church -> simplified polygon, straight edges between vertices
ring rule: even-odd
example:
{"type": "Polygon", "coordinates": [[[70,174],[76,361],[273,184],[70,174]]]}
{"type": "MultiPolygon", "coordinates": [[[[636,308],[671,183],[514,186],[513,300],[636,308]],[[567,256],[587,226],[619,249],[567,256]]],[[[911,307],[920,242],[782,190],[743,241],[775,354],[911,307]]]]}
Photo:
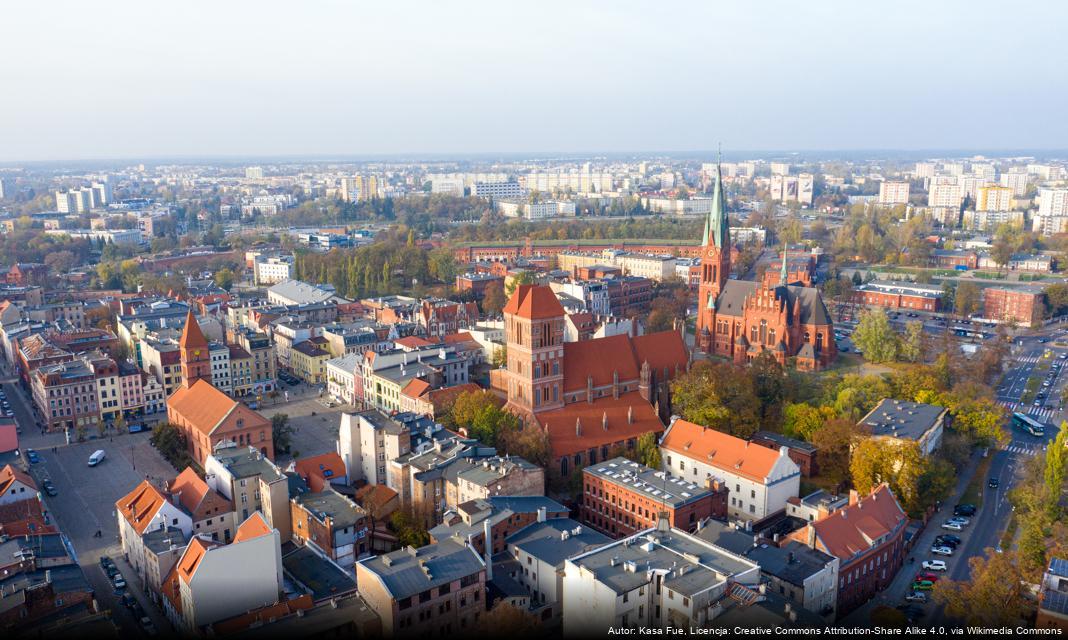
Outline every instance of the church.
{"type": "Polygon", "coordinates": [[[578,469],[608,459],[615,448],[634,448],[638,437],[646,433],[662,433],[670,405],[668,382],[688,369],[689,355],[681,331],[667,331],[639,336],[619,335],[565,343],[565,311],[549,286],[519,285],[503,310],[507,356],[507,363],[499,386],[508,394],[506,408],[543,429],[549,437],[554,468],[564,477],[578,469]]]}
{"type": "Polygon", "coordinates": [[[185,437],[190,456],[203,468],[208,456],[220,449],[233,446],[243,447],[252,446],[269,459],[274,457],[272,427],[271,422],[242,403],[234,400],[211,384],[211,367],[209,344],[191,310],[187,315],[182,335],[179,342],[183,383],[167,400],[168,420],[179,428],[185,437]]]}
{"type": "Polygon", "coordinates": [[[830,366],[837,354],[832,321],[820,293],[807,278],[798,278],[798,273],[789,271],[787,255],[783,254],[781,271],[769,271],[761,282],[730,279],[731,265],[730,232],[722,183],[722,176],[718,174],[714,189],[712,207],[705,222],[698,298],[697,347],[704,353],[728,358],[741,365],[768,351],[784,366],[792,361],[800,370],[820,370],[830,366]]]}

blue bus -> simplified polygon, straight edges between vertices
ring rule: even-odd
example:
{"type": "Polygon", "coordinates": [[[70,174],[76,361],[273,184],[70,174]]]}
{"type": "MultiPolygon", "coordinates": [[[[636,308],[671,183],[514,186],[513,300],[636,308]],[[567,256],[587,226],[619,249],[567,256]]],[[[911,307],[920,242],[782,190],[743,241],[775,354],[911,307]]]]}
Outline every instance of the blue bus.
{"type": "Polygon", "coordinates": [[[1016,412],[1012,414],[1012,425],[1033,436],[1038,437],[1043,437],[1045,426],[1044,424],[1022,413],[1016,412]]]}

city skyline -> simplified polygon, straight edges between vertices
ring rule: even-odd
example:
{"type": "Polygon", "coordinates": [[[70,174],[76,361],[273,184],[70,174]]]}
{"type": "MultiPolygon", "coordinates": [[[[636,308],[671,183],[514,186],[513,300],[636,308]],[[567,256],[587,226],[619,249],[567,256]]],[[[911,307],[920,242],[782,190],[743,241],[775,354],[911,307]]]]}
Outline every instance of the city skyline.
{"type": "Polygon", "coordinates": [[[348,157],[597,152],[696,153],[723,141],[725,146],[750,150],[1057,149],[1068,147],[1068,126],[1049,105],[1063,103],[1066,91],[1054,82],[1060,60],[1055,51],[1035,51],[1033,42],[1052,42],[1068,8],[1043,4],[1044,19],[1021,30],[989,18],[983,3],[895,4],[893,13],[832,3],[801,7],[776,2],[760,12],[749,7],[668,5],[649,11],[640,6],[542,5],[537,13],[486,3],[441,6],[419,3],[385,7],[320,3],[296,13],[281,3],[230,3],[159,16],[136,4],[118,2],[91,8],[70,2],[60,14],[25,4],[8,11],[14,28],[0,45],[0,54],[21,63],[6,74],[10,99],[0,106],[2,162],[160,157],[348,157]]]}

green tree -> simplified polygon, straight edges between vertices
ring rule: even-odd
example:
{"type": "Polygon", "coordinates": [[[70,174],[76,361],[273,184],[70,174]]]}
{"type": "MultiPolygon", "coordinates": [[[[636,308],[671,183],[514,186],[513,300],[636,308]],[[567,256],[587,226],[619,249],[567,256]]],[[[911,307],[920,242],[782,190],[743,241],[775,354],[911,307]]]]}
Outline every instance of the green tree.
{"type": "Polygon", "coordinates": [[[931,399],[948,407],[953,417],[953,429],[967,436],[974,442],[981,445],[1006,444],[1010,438],[1004,427],[1008,419],[1008,410],[997,402],[991,389],[984,385],[972,382],[963,382],[956,385],[951,392],[931,399]]]}
{"type": "Polygon", "coordinates": [[[466,430],[468,436],[476,439],[488,446],[496,446],[499,438],[503,437],[502,442],[507,442],[511,432],[519,431],[521,427],[520,421],[516,415],[503,409],[500,400],[489,391],[482,390],[462,393],[458,396],[451,411],[451,418],[453,426],[466,430]]]}
{"type": "Polygon", "coordinates": [[[898,349],[899,337],[890,325],[888,317],[883,309],[879,308],[861,314],[860,320],[852,336],[853,341],[862,352],[866,360],[877,363],[892,361],[896,359],[898,349]]]}
{"type": "Polygon", "coordinates": [[[291,438],[293,429],[289,422],[289,415],[282,413],[276,413],[271,418],[273,448],[275,452],[289,452],[291,445],[291,438]]]}
{"type": "Polygon", "coordinates": [[[904,338],[900,341],[900,356],[902,360],[914,363],[922,361],[925,350],[924,347],[926,335],[921,321],[916,320],[907,322],[904,338]]]}
{"type": "Polygon", "coordinates": [[[214,278],[216,285],[223,289],[228,291],[232,288],[235,278],[235,276],[232,270],[228,268],[223,268],[215,273],[215,278],[214,278]]]}
{"type": "Polygon", "coordinates": [[[636,461],[650,468],[660,470],[662,467],[662,462],[657,435],[651,432],[643,434],[638,438],[635,449],[635,457],[636,461]]]}
{"type": "Polygon", "coordinates": [[[1044,478],[1047,491],[1050,497],[1050,507],[1051,513],[1055,513],[1059,504],[1061,495],[1065,480],[1066,466],[1068,462],[1068,423],[1062,421],[1061,427],[1055,440],[1047,447],[1044,474],[1044,478]]]}
{"type": "Polygon", "coordinates": [[[1055,283],[1046,287],[1045,290],[1047,305],[1051,315],[1060,315],[1068,311],[1068,284],[1062,283],[1055,283]]]}
{"type": "Polygon", "coordinates": [[[517,275],[513,276],[506,287],[505,292],[509,299],[520,285],[535,284],[535,277],[533,271],[521,270],[517,275]]]}
{"type": "Polygon", "coordinates": [[[819,449],[819,458],[820,474],[834,483],[837,488],[846,484],[850,477],[850,453],[854,442],[861,435],[861,431],[853,420],[841,418],[837,418],[827,421],[824,425],[813,433],[812,441],[819,449]]]}
{"type": "Polygon", "coordinates": [[[188,466],[192,461],[188,451],[186,438],[178,426],[168,422],[158,426],[153,430],[149,441],[171,465],[180,470],[188,466]]]}
{"type": "Polygon", "coordinates": [[[457,267],[452,250],[446,247],[442,247],[432,250],[427,257],[427,264],[430,276],[435,279],[451,286],[455,283],[457,272],[457,267]]]}
{"type": "Polygon", "coordinates": [[[398,510],[391,515],[390,522],[390,527],[396,535],[401,546],[418,548],[429,544],[430,538],[422,518],[406,510],[398,510]]]}
{"type": "Polygon", "coordinates": [[[891,489],[909,512],[916,513],[922,511],[923,506],[920,491],[920,479],[928,470],[929,461],[922,455],[916,442],[899,443],[895,445],[881,439],[865,438],[857,443],[852,453],[850,467],[853,484],[858,492],[866,494],[883,482],[889,483],[891,489]]]}
{"type": "Polygon", "coordinates": [[[806,403],[787,403],[783,409],[784,420],[783,433],[787,436],[811,442],[815,433],[821,429],[828,420],[834,418],[834,410],[830,407],[814,407],[806,403]]]}
{"type": "Polygon", "coordinates": [[[507,455],[517,455],[534,464],[544,468],[550,465],[552,456],[551,445],[547,433],[535,424],[529,422],[518,429],[509,428],[503,431],[498,435],[498,448],[502,449],[507,455]]]}
{"type": "Polygon", "coordinates": [[[980,303],[980,289],[975,283],[969,282],[960,282],[956,288],[954,303],[954,308],[956,313],[961,316],[970,316],[978,311],[980,303]]]}
{"type": "Polygon", "coordinates": [[[759,401],[756,396],[751,379],[740,367],[723,363],[698,362],[686,373],[678,377],[671,383],[672,403],[674,410],[688,421],[744,438],[749,436],[760,428],[759,415],[759,401]]]}

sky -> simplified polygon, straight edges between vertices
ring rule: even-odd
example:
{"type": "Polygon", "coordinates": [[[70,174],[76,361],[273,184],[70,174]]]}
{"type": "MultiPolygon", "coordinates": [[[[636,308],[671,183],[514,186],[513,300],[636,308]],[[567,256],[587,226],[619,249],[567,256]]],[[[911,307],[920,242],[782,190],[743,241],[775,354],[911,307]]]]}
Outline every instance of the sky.
{"type": "Polygon", "coordinates": [[[348,156],[436,154],[661,151],[729,150],[938,149],[1068,149],[1068,50],[1062,25],[1068,24],[1068,2],[910,1],[604,1],[375,2],[358,0],[71,1],[7,0],[0,21],[0,161],[235,156],[348,156]]]}

